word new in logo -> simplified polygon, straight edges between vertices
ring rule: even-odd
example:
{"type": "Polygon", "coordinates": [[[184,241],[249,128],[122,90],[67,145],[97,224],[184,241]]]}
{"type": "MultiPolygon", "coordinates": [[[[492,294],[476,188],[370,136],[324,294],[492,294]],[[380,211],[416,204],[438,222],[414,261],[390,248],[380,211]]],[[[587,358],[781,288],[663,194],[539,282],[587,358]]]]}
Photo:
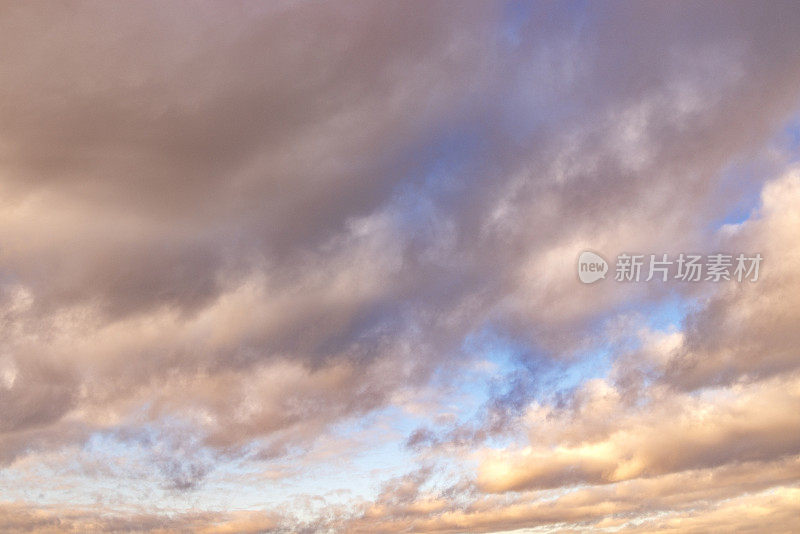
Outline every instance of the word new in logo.
{"type": "Polygon", "coordinates": [[[608,263],[599,255],[590,251],[584,251],[579,255],[578,262],[578,274],[580,281],[586,284],[590,284],[604,278],[609,268],[608,263]]]}

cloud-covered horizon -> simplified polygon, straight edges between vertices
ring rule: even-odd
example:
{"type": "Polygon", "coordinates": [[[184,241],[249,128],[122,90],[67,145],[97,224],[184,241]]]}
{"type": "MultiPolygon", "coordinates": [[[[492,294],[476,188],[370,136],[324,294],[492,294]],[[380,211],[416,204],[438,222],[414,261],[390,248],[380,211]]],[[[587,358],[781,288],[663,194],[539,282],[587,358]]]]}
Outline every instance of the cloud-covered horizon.
{"type": "Polygon", "coordinates": [[[800,512],[800,152],[800,9],[796,3],[429,2],[174,2],[7,2],[0,7],[0,528],[10,532],[503,532],[525,528],[557,532],[751,531],[792,532],[800,512]],[[574,262],[583,249],[604,254],[759,253],[764,257],[758,282],[579,283],[574,262]]]}

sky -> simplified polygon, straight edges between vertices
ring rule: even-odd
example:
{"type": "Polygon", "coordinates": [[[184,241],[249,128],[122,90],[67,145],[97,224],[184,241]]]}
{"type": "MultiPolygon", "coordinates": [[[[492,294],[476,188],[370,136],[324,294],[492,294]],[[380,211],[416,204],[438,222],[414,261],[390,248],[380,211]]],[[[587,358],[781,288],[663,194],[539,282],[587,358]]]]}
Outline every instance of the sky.
{"type": "Polygon", "coordinates": [[[792,532],[800,528],[800,65],[800,5],[796,2],[498,2],[200,1],[158,2],[0,2],[0,529],[4,532],[187,532],[220,533],[792,532]],[[617,280],[620,254],[728,256],[762,257],[757,279],[617,280]],[[606,278],[582,284],[576,263],[584,250],[607,260],[606,278]]]}

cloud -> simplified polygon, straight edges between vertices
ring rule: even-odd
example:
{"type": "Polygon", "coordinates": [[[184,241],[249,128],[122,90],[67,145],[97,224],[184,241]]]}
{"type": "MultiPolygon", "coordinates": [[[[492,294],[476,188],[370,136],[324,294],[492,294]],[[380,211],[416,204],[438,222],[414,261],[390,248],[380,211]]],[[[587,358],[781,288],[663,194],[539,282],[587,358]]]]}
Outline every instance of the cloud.
{"type": "MultiPolygon", "coordinates": [[[[385,530],[456,531],[597,522],[615,514],[637,514],[636,498],[616,495],[607,505],[598,496],[703,472],[713,479],[740,464],[767,469],[753,492],[779,487],[780,496],[743,495],[743,478],[707,510],[728,517],[749,498],[782,516],[794,482],[771,471],[798,454],[796,435],[797,369],[797,170],[754,178],[753,191],[765,184],[760,209],[744,223],[716,229],[738,197],[724,177],[740,160],[757,160],[772,172],[786,161],[763,147],[797,106],[800,90],[800,53],[795,30],[800,13],[794,4],[659,5],[516,6],[496,3],[338,4],[174,1],[170,3],[7,5],[0,20],[0,124],[0,469],[12,471],[26,462],[40,466],[54,452],[89,450],[96,439],[141,455],[141,464],[104,472],[103,481],[131,475],[208,501],[202,489],[225,459],[314,482],[313,449],[382,410],[393,411],[419,466],[384,487],[379,495],[305,514],[201,512],[51,507],[46,502],[4,505],[3,528],[125,530],[385,530]],[[577,284],[573,260],[586,247],[605,253],[735,250],[765,255],[759,283],[716,286],[577,284]],[[470,372],[495,354],[496,346],[469,347],[484,333],[515,344],[514,369],[498,369],[473,414],[460,400],[484,394],[470,372]],[[681,329],[665,334],[624,319],[672,296],[697,304],[681,329]],[[588,358],[607,352],[609,376],[582,376],[559,389],[557,377],[584,373],[588,358]],[[547,488],[570,491],[544,503],[547,488]]],[[[652,506],[691,528],[703,528],[687,500],[675,508],[667,499],[652,506]]],[[[357,452],[340,450],[346,464],[357,452]]]]}
{"type": "Polygon", "coordinates": [[[99,510],[90,508],[82,510],[77,509],[39,508],[19,503],[3,503],[0,507],[0,521],[7,532],[14,533],[31,532],[54,533],[68,531],[94,531],[117,532],[133,530],[144,530],[156,533],[162,533],[191,530],[211,534],[218,534],[234,532],[277,532],[278,519],[271,514],[242,512],[226,514],[198,513],[187,513],[171,517],[161,515],[137,514],[110,516],[99,510]]]}
{"type": "Polygon", "coordinates": [[[765,258],[758,284],[745,284],[722,291],[689,319],[684,344],[669,357],[664,370],[664,380],[679,387],[688,389],[711,383],[728,383],[791,371],[797,367],[797,347],[800,342],[796,328],[800,303],[796,298],[800,265],[800,244],[794,230],[799,222],[795,207],[800,199],[800,171],[794,166],[782,176],[766,185],[762,194],[762,204],[755,218],[735,227],[725,228],[724,248],[758,252],[765,258]]]}
{"type": "Polygon", "coordinates": [[[546,407],[533,407],[525,420],[531,431],[531,445],[520,451],[497,451],[488,453],[479,469],[478,484],[484,491],[495,492],[540,488],[556,488],[585,483],[600,484],[743,461],[766,460],[800,453],[800,421],[794,408],[797,404],[800,384],[796,379],[785,379],[731,389],[708,389],[701,396],[673,395],[655,390],[636,407],[626,406],[615,389],[602,382],[588,382],[579,393],[580,403],[575,410],[554,411],[546,407]]]}
{"type": "Polygon", "coordinates": [[[378,502],[359,515],[345,519],[334,527],[354,532],[394,532],[405,529],[423,532],[451,533],[456,532],[492,532],[544,526],[553,531],[566,532],[613,527],[625,531],[654,531],[685,526],[710,524],[712,517],[736,530],[752,528],[756,517],[772,517],[772,525],[779,530],[792,526],[793,507],[788,501],[797,493],[791,482],[797,477],[797,456],[780,462],[734,464],[721,469],[702,469],[605,485],[580,488],[570,492],[526,492],[510,497],[461,494],[462,499],[456,500],[449,496],[428,495],[409,505],[388,506],[378,502]],[[756,506],[747,513],[738,513],[749,506],[756,506]]]}

